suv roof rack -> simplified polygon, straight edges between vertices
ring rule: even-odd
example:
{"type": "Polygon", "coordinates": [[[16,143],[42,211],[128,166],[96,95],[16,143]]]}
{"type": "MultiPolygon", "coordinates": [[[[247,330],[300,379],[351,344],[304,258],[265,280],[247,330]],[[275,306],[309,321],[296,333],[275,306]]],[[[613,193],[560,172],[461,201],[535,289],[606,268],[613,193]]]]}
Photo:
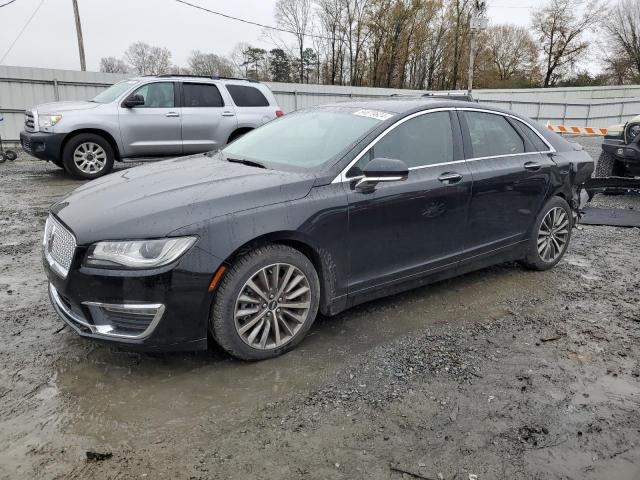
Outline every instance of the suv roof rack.
{"type": "Polygon", "coordinates": [[[447,92],[429,92],[421,95],[423,97],[437,98],[439,97],[448,98],[452,100],[475,102],[475,101],[472,95],[467,93],[447,92]]]}
{"type": "Polygon", "coordinates": [[[173,77],[184,78],[198,78],[218,80],[231,80],[246,81],[254,83],[260,83],[259,81],[251,79],[246,78],[234,77],[223,76],[213,75],[203,75],[181,74],[162,74],[160,75],[156,75],[156,77],[161,78],[169,78],[173,77]]]}

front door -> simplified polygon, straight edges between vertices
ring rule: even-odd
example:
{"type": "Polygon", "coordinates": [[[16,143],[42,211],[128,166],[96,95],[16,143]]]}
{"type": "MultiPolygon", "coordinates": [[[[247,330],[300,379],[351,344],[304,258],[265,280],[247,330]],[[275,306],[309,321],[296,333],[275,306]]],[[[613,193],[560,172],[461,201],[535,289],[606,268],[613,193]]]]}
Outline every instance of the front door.
{"type": "Polygon", "coordinates": [[[183,151],[182,146],[181,111],[177,101],[176,86],[175,82],[154,82],[141,86],[131,94],[143,96],[145,102],[144,105],[132,108],[119,107],[119,117],[120,129],[124,151],[122,157],[133,157],[181,155],[183,151]]]}
{"type": "Polygon", "coordinates": [[[462,158],[458,129],[449,110],[424,113],[398,124],[375,144],[347,173],[348,178],[357,178],[368,161],[378,157],[401,159],[410,168],[408,180],[378,184],[373,192],[362,192],[355,189],[356,180],[345,181],[349,205],[350,294],[443,268],[449,268],[455,264],[462,249],[472,182],[466,162],[462,158]]]}
{"type": "Polygon", "coordinates": [[[537,152],[522,130],[511,123],[518,121],[496,113],[473,111],[460,112],[465,140],[468,162],[473,178],[473,188],[470,207],[466,251],[467,255],[474,256],[512,245],[527,238],[528,233],[545,199],[549,186],[551,172],[554,164],[550,157],[537,152]]]}

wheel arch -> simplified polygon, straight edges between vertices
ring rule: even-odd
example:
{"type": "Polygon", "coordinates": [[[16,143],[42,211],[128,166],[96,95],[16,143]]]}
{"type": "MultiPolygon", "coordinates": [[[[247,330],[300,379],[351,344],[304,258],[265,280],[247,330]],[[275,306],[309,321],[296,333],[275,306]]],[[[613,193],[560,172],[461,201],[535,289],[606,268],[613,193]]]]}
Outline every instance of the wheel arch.
{"type": "Polygon", "coordinates": [[[234,130],[229,136],[227,140],[227,144],[232,142],[234,140],[239,136],[243,135],[254,129],[253,127],[243,126],[245,127],[239,127],[234,130]]]}
{"type": "Polygon", "coordinates": [[[66,135],[60,146],[60,158],[62,158],[63,153],[66,146],[72,139],[78,135],[83,134],[94,134],[102,137],[107,140],[113,150],[114,154],[115,160],[119,160],[121,158],[117,142],[113,136],[105,130],[94,128],[84,128],[82,129],[75,130],[66,135]]]}
{"type": "Polygon", "coordinates": [[[228,256],[224,263],[228,265],[232,264],[236,259],[249,251],[262,246],[276,244],[288,246],[298,251],[307,257],[312,263],[318,274],[320,285],[320,313],[327,315],[332,314],[332,302],[335,296],[335,265],[332,257],[329,252],[316,246],[313,241],[298,232],[292,231],[278,231],[264,234],[257,237],[245,243],[228,256]]]}

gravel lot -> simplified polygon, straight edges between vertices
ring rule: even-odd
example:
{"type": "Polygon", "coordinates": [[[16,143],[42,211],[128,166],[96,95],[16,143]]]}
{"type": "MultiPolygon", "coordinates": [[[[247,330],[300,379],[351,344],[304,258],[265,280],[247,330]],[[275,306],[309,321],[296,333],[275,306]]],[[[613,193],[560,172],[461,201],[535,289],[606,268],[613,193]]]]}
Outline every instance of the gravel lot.
{"type": "MultiPolygon", "coordinates": [[[[629,479],[640,479],[640,277],[640,229],[583,226],[574,230],[569,253],[552,272],[529,272],[514,264],[506,264],[357,307],[331,319],[319,319],[301,347],[283,357],[251,365],[233,360],[217,349],[201,354],[144,355],[82,340],[63,326],[50,307],[40,257],[41,233],[49,204],[81,183],[68,179],[57,167],[22,156],[15,162],[0,165],[0,223],[4,234],[0,244],[0,479],[211,478],[395,479],[399,478],[458,479],[629,479]]],[[[640,196],[595,197],[594,204],[640,209],[640,196]]],[[[600,140],[583,138],[578,140],[597,158],[600,140]]]]}

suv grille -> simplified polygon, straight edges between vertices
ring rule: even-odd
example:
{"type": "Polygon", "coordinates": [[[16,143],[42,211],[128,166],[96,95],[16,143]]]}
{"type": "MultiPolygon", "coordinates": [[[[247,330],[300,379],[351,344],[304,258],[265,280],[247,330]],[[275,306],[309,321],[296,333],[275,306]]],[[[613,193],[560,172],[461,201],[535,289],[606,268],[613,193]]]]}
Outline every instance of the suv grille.
{"type": "Polygon", "coordinates": [[[72,233],[70,232],[51,215],[46,220],[43,244],[44,255],[52,269],[63,278],[66,278],[72,262],[76,247],[76,240],[72,233]]]}
{"type": "Polygon", "coordinates": [[[25,127],[26,129],[31,131],[35,131],[35,119],[34,115],[32,111],[25,111],[25,127]]]}

